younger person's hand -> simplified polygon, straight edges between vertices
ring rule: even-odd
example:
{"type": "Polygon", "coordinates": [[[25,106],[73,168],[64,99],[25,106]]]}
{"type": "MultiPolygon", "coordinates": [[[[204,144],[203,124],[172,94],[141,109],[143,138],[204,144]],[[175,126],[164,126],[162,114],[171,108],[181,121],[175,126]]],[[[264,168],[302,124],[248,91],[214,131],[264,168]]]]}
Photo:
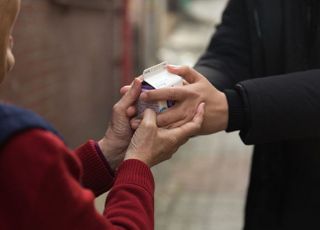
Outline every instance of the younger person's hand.
{"type": "MultiPolygon", "coordinates": [[[[218,90],[202,75],[192,68],[185,66],[178,67],[169,65],[168,68],[169,71],[182,77],[189,83],[182,86],[169,88],[165,88],[143,92],[140,97],[141,100],[150,101],[161,101],[170,100],[175,101],[175,105],[157,116],[157,122],[158,126],[167,128],[178,127],[186,123],[192,119],[197,109],[198,105],[202,102],[206,103],[206,108],[204,116],[204,121],[201,128],[197,134],[209,134],[224,130],[227,128],[228,118],[228,106],[226,97],[224,93],[218,90]]],[[[136,126],[136,120],[133,120],[132,125],[136,126]]]]}
{"type": "Polygon", "coordinates": [[[183,144],[191,137],[198,133],[201,127],[203,121],[204,109],[204,103],[201,103],[198,107],[196,112],[192,120],[179,127],[170,129],[158,128],[156,122],[156,116],[155,112],[149,109],[145,110],[142,120],[132,139],[128,149],[125,156],[125,159],[138,159],[146,164],[151,167],[164,161],[171,158],[172,156],[182,144],[183,144]]]}

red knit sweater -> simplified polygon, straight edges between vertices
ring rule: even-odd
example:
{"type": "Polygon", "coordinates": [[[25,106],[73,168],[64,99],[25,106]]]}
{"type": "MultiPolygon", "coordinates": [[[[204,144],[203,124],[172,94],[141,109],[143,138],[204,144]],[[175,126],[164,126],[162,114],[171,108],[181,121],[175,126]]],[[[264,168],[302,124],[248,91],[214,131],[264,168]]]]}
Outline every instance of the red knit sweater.
{"type": "Polygon", "coordinates": [[[0,149],[0,229],[52,229],[56,230],[85,229],[95,230],[102,229],[154,229],[154,202],[153,198],[154,190],[154,182],[150,169],[140,161],[134,160],[129,160],[122,163],[117,172],[115,180],[111,174],[104,159],[100,157],[96,150],[94,141],[89,141],[74,152],[70,151],[63,142],[50,132],[37,129],[33,129],[17,135],[10,139],[8,143],[0,149]],[[103,215],[99,214],[94,207],[95,194],[98,195],[108,190],[114,184],[107,198],[103,215]]]}

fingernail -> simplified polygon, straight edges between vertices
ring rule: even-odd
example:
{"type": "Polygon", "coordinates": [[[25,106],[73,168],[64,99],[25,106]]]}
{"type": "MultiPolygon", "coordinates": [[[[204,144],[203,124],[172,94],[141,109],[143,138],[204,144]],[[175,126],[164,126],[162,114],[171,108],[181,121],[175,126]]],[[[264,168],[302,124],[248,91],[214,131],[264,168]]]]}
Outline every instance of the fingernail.
{"type": "Polygon", "coordinates": [[[137,82],[135,78],[133,82],[133,87],[136,87],[137,86],[137,82]]]}

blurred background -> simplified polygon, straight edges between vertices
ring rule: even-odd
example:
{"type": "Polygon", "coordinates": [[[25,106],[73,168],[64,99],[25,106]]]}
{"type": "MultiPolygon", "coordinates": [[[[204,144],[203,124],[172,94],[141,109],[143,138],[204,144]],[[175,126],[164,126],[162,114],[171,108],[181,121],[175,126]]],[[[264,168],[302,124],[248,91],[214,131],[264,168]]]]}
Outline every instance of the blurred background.
{"type": "MultiPolygon", "coordinates": [[[[65,138],[70,147],[75,147],[90,138],[98,140],[104,133],[109,119],[112,106],[119,98],[119,90],[121,86],[130,83],[133,78],[141,74],[145,68],[163,61],[173,64],[193,65],[204,50],[221,19],[227,0],[44,0],[23,0],[21,13],[14,32],[15,43],[16,67],[0,90],[0,100],[11,102],[38,112],[57,127],[65,138]]],[[[237,133],[227,134],[223,132],[213,135],[194,138],[179,150],[171,160],[153,168],[156,185],[156,230],[204,230],[208,229],[227,230],[241,230],[251,155],[251,148],[242,144],[237,133]]],[[[99,211],[103,210],[105,194],[95,200],[99,211]]]]}

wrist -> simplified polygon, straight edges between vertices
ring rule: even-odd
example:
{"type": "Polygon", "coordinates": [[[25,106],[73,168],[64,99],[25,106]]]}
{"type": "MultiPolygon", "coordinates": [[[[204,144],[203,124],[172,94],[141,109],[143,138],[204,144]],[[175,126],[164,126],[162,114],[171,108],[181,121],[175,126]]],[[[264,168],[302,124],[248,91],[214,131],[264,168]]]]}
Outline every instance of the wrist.
{"type": "Polygon", "coordinates": [[[123,147],[123,143],[119,143],[123,141],[123,140],[120,141],[113,137],[111,136],[109,131],[107,131],[106,136],[97,142],[99,147],[101,150],[103,155],[108,162],[112,170],[116,170],[120,164],[123,160],[124,156],[124,149],[128,146],[123,147]]]}
{"type": "Polygon", "coordinates": [[[111,168],[110,164],[107,160],[102,151],[98,143],[98,142],[95,141],[95,149],[97,153],[101,159],[105,164],[106,167],[110,173],[110,175],[114,176],[115,172],[116,171],[112,168],[111,168]]]}
{"type": "Polygon", "coordinates": [[[142,156],[145,156],[145,154],[139,153],[141,154],[134,153],[127,151],[125,155],[124,160],[137,160],[142,162],[150,168],[152,167],[151,161],[146,158],[142,156]]]}
{"type": "Polygon", "coordinates": [[[210,134],[225,130],[227,129],[228,123],[228,105],[226,95],[222,92],[218,91],[211,97],[212,99],[205,104],[209,105],[205,107],[205,120],[203,123],[203,127],[201,135],[202,134],[210,134]]]}
{"type": "Polygon", "coordinates": [[[127,160],[137,160],[143,163],[150,168],[151,168],[151,164],[147,161],[146,160],[139,157],[132,156],[130,157],[126,157],[125,156],[124,161],[127,160]]]}
{"type": "Polygon", "coordinates": [[[220,100],[220,106],[218,106],[220,117],[220,131],[225,130],[226,130],[228,126],[229,114],[229,110],[228,101],[225,93],[223,92],[219,92],[220,96],[218,97],[220,97],[219,102],[220,100]]]}

